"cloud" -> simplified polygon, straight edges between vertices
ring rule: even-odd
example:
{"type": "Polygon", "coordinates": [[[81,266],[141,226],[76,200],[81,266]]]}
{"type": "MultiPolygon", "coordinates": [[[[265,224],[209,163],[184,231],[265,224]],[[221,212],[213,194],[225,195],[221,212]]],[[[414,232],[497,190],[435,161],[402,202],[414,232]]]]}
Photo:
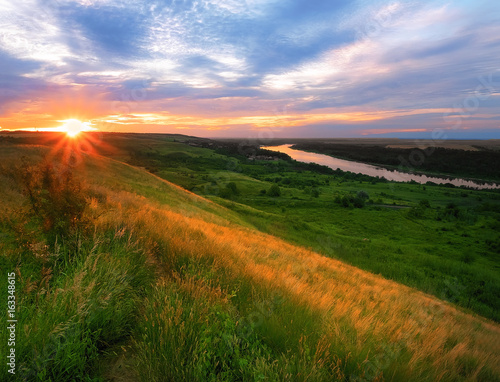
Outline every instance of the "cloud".
{"type": "Polygon", "coordinates": [[[32,98],[42,94],[48,85],[43,81],[24,77],[23,74],[37,69],[41,65],[36,61],[19,59],[0,51],[0,61],[2,64],[2,70],[0,74],[0,105],[0,113],[7,113],[10,105],[16,102],[32,98]]]}
{"type": "MultiPolygon", "coordinates": [[[[500,50],[500,18],[497,6],[485,0],[443,3],[439,1],[376,1],[236,0],[155,0],[145,2],[126,0],[63,0],[55,1],[27,0],[22,2],[0,2],[0,59],[2,63],[0,106],[0,120],[6,129],[13,114],[31,124],[38,112],[47,123],[74,116],[62,116],[62,109],[54,107],[54,99],[65,99],[64,105],[74,114],[81,108],[80,114],[92,118],[131,122],[150,128],[158,122],[129,115],[169,115],[168,126],[175,127],[175,121],[182,121],[182,127],[196,126],[197,132],[206,122],[211,131],[251,131],[258,126],[276,126],[297,134],[301,126],[326,126],[315,130],[326,132],[330,122],[331,134],[340,134],[339,115],[349,116],[350,123],[365,124],[369,130],[377,119],[360,120],[360,115],[376,115],[390,122],[394,117],[416,129],[427,123],[442,123],[436,116],[473,96],[482,78],[497,70],[500,50]],[[287,108],[288,118],[277,119],[275,111],[287,108]],[[176,120],[171,115],[184,116],[176,120]]],[[[499,113],[499,98],[493,95],[500,91],[496,82],[489,98],[483,97],[469,119],[475,129],[480,120],[486,123],[499,113]]],[[[349,129],[343,124],[346,132],[361,134],[361,128],[349,129]]]]}
{"type": "MultiPolygon", "coordinates": [[[[92,47],[92,49],[97,55],[107,57],[108,59],[119,58],[129,58],[139,56],[145,51],[143,44],[148,28],[148,22],[147,15],[142,7],[135,6],[128,8],[122,6],[105,4],[93,7],[81,5],[67,5],[59,9],[58,14],[61,26],[65,31],[77,30],[81,33],[92,47]]],[[[78,48],[77,44],[73,48],[78,48]]]]}

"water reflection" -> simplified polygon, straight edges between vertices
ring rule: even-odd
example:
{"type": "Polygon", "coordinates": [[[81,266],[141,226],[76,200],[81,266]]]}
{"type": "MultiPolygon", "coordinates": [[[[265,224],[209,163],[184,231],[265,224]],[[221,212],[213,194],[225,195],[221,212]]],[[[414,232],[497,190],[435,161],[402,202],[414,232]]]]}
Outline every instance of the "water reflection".
{"type": "Polygon", "coordinates": [[[285,153],[295,160],[308,163],[315,163],[335,169],[339,168],[344,171],[349,171],[355,173],[360,173],[375,177],[383,177],[391,181],[405,182],[414,181],[423,184],[429,181],[440,184],[450,183],[456,186],[466,186],[480,189],[491,188],[500,188],[500,185],[487,183],[483,184],[459,178],[450,179],[406,173],[398,171],[393,171],[383,168],[363,163],[340,159],[326,155],[313,153],[292,149],[290,144],[276,146],[262,146],[263,149],[285,153]]]}

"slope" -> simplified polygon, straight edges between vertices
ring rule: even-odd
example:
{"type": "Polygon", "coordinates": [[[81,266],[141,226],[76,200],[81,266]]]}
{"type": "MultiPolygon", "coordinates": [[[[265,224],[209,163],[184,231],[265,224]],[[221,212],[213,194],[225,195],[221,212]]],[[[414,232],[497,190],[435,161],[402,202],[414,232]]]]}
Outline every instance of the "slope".
{"type": "MultiPolygon", "coordinates": [[[[72,380],[78,372],[90,381],[107,374],[97,360],[120,346],[128,349],[139,379],[150,381],[260,380],[320,381],[343,380],[450,380],[495,381],[500,377],[500,326],[485,319],[468,315],[433,297],[241,225],[238,217],[228,210],[137,168],[96,155],[83,154],[72,170],[87,183],[87,214],[91,228],[66,238],[59,246],[36,234],[22,250],[18,248],[20,225],[31,226],[13,212],[22,203],[21,188],[6,173],[0,186],[11,202],[3,205],[10,217],[2,220],[2,230],[6,238],[2,243],[2,269],[15,269],[19,278],[19,361],[28,376],[44,377],[41,365],[49,365],[50,376],[44,380],[72,380]],[[78,364],[68,363],[73,353],[81,353],[81,359],[92,364],[91,372],[82,371],[78,364]],[[89,354],[75,346],[83,337],[94,350],[89,354]]],[[[11,147],[0,151],[2,164],[13,166],[16,158],[25,155],[37,162],[45,149],[38,147],[11,147]]],[[[65,167],[64,158],[54,155],[51,159],[65,167]]]]}

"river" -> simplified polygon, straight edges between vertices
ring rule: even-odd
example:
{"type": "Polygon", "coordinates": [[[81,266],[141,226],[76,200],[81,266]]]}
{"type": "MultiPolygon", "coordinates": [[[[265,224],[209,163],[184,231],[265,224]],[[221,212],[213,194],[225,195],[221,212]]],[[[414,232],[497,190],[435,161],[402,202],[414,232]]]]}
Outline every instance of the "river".
{"type": "Polygon", "coordinates": [[[416,174],[406,173],[395,170],[393,171],[388,169],[359,162],[345,160],[322,154],[312,153],[304,151],[292,149],[290,144],[276,146],[262,146],[261,148],[267,150],[281,152],[287,154],[294,160],[309,163],[314,163],[332,168],[355,173],[360,173],[375,177],[383,177],[390,181],[405,182],[414,181],[418,183],[424,184],[429,181],[439,184],[450,183],[456,186],[463,186],[481,189],[499,189],[500,185],[492,183],[479,183],[469,180],[457,178],[450,179],[416,174]]]}

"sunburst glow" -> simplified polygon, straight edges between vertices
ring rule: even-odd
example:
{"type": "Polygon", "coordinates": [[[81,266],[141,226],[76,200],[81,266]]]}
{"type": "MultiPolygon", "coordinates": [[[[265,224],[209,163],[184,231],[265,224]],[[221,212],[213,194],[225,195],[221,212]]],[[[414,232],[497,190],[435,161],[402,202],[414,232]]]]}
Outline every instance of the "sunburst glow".
{"type": "Polygon", "coordinates": [[[64,132],[70,137],[74,138],[75,137],[79,134],[84,131],[86,131],[95,130],[91,126],[90,122],[82,122],[76,119],[69,119],[67,120],[63,120],[64,124],[60,127],[60,130],[64,132]]]}
{"type": "Polygon", "coordinates": [[[102,135],[98,133],[99,130],[95,127],[93,127],[91,122],[82,122],[76,119],[58,120],[63,125],[56,127],[45,129],[47,133],[52,132],[56,134],[47,134],[46,138],[48,142],[52,142],[53,147],[48,155],[48,159],[55,156],[64,164],[70,164],[73,166],[81,162],[84,155],[93,154],[97,154],[96,149],[103,148],[108,151],[114,149],[102,141],[102,135]]]}

